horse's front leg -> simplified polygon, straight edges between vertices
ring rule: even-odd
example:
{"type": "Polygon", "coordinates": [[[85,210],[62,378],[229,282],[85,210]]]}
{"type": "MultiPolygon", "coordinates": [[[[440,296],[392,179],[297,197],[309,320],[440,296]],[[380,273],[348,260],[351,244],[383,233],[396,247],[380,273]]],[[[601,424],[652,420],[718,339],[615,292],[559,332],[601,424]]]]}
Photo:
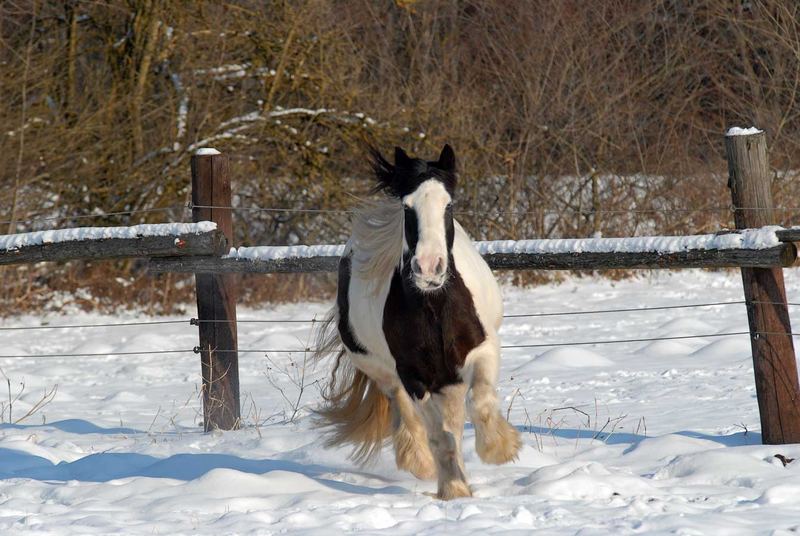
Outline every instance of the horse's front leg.
{"type": "Polygon", "coordinates": [[[394,391],[391,401],[393,431],[392,435],[395,452],[396,461],[398,468],[409,471],[419,479],[433,479],[436,475],[436,470],[425,427],[418,413],[415,409],[412,400],[403,387],[399,386],[394,391]]]}
{"type": "Polygon", "coordinates": [[[470,357],[472,365],[470,405],[470,416],[476,431],[476,451],[483,462],[494,464],[503,464],[517,459],[521,443],[519,432],[501,415],[496,393],[496,385],[499,363],[499,344],[495,341],[486,341],[482,347],[475,350],[476,354],[470,357]]]}
{"type": "Polygon", "coordinates": [[[471,491],[466,481],[461,446],[465,417],[465,396],[467,388],[466,384],[460,383],[442,388],[439,393],[431,394],[418,402],[426,426],[429,444],[436,464],[438,479],[437,497],[446,500],[461,497],[471,497],[471,491]]]}

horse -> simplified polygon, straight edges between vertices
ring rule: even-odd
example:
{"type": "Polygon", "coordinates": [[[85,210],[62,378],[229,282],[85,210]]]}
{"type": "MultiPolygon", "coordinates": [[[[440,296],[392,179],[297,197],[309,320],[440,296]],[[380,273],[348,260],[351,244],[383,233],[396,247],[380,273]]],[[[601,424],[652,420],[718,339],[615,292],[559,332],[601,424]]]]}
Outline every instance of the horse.
{"type": "Polygon", "coordinates": [[[374,147],[369,149],[376,182],[372,193],[383,194],[381,200],[363,205],[354,215],[352,234],[338,263],[338,285],[336,302],[319,331],[316,358],[335,355],[335,363],[316,418],[327,430],[326,446],[353,445],[351,458],[362,465],[376,457],[390,436],[393,444],[397,466],[421,479],[438,479],[437,497],[444,500],[472,496],[466,479],[461,446],[467,405],[474,428],[476,450],[483,463],[501,464],[516,460],[521,444],[519,433],[500,413],[496,392],[500,352],[498,332],[504,314],[499,284],[461,225],[454,219],[453,200],[457,184],[456,157],[452,148],[446,144],[435,162],[411,157],[402,148],[396,148],[392,165],[374,147]]]}

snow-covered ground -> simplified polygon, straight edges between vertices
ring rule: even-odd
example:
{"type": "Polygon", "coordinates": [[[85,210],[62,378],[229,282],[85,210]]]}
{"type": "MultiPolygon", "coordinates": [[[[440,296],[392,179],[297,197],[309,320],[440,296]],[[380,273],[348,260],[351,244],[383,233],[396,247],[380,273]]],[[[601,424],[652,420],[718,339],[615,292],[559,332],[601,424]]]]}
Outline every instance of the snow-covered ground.
{"type": "MultiPolygon", "coordinates": [[[[505,350],[499,387],[503,408],[521,432],[525,444],[518,463],[497,467],[482,465],[474,450],[474,431],[468,423],[465,435],[465,462],[475,498],[445,502],[430,497],[436,483],[419,481],[395,468],[388,450],[375,466],[360,468],[348,461],[346,450],[325,450],[308,410],[320,399],[316,381],[326,376],[326,367],[308,372],[301,383],[302,354],[240,355],[245,428],[237,432],[203,434],[200,426],[199,359],[194,353],[82,358],[0,359],[14,397],[23,381],[25,392],[14,405],[11,419],[22,417],[46,390],[58,385],[54,401],[18,424],[0,424],[0,534],[267,534],[278,533],[459,534],[512,532],[546,534],[786,534],[800,531],[800,461],[784,465],[775,455],[800,459],[800,446],[761,446],[748,337],[735,336],[642,343],[505,350]],[[299,383],[306,387],[294,416],[299,383]]],[[[586,278],[525,290],[505,289],[507,314],[674,305],[742,300],[740,274],[688,271],[654,273],[621,282],[586,278]]],[[[504,345],[515,345],[738,332],[748,330],[744,305],[587,315],[506,319],[502,332],[504,345]]],[[[1,331],[1,355],[112,352],[193,348],[197,329],[186,324],[69,330],[1,331]]],[[[310,345],[309,324],[240,323],[241,349],[287,349],[310,345]]],[[[313,303],[240,311],[240,319],[306,319],[323,314],[327,304],[313,303]]],[[[152,320],[143,315],[104,316],[78,313],[46,319],[51,325],[152,320]]],[[[785,271],[790,301],[800,301],[800,271],[785,271]]],[[[1,326],[39,325],[41,317],[8,318],[1,326]]],[[[791,307],[793,323],[800,326],[800,307],[791,307]]]]}

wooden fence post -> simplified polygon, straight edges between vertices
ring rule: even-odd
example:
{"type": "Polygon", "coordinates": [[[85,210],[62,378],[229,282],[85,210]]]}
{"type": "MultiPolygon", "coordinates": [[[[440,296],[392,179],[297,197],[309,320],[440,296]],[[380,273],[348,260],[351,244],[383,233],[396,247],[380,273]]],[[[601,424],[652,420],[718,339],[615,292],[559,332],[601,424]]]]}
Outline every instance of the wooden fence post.
{"type": "MultiPolygon", "coordinates": [[[[741,268],[753,356],[756,389],[762,430],[762,444],[800,443],[800,390],[782,269],[778,268],[741,268]]],[[[775,224],[765,134],[760,132],[736,136],[730,132],[725,138],[730,187],[733,201],[735,224],[737,228],[754,228],[775,224]]]]}
{"type": "MultiPolygon", "coordinates": [[[[207,432],[215,429],[230,430],[238,428],[240,421],[240,405],[236,311],[237,292],[235,274],[196,274],[196,290],[203,390],[204,428],[207,432]]],[[[233,244],[232,214],[230,208],[215,208],[231,206],[231,189],[228,158],[214,149],[201,149],[191,157],[193,221],[213,221],[224,234],[229,245],[233,244]]]]}

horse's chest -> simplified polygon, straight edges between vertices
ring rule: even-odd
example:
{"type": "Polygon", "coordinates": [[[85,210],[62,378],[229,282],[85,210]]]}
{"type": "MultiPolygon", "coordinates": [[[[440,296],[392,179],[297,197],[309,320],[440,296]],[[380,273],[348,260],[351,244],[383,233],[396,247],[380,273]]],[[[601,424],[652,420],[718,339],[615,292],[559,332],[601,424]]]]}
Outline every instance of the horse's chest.
{"type": "Polygon", "coordinates": [[[471,294],[456,271],[451,277],[444,292],[423,295],[412,290],[404,289],[402,275],[395,272],[385,304],[383,319],[383,332],[395,362],[398,374],[405,388],[411,396],[422,398],[426,392],[436,392],[448,385],[461,382],[459,373],[469,352],[484,341],[485,333],[475,310],[471,294]]]}

